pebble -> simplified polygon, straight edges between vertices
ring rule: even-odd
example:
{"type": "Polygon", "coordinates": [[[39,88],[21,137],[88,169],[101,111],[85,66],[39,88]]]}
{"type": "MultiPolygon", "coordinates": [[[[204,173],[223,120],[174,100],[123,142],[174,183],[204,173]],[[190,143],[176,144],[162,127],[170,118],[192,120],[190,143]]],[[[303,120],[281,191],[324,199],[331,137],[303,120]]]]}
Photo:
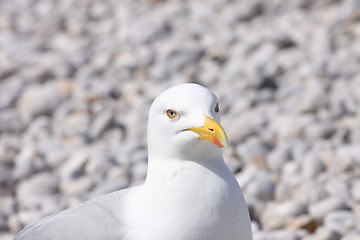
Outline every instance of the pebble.
{"type": "Polygon", "coordinates": [[[60,129],[61,131],[61,135],[64,137],[76,137],[76,136],[85,138],[88,134],[88,131],[90,123],[90,114],[86,111],[79,111],[71,113],[67,116],[61,124],[62,124],[60,129]]]}
{"type": "Polygon", "coordinates": [[[354,227],[354,215],[351,211],[347,211],[344,210],[340,211],[334,211],[330,212],[325,216],[324,221],[324,226],[329,229],[333,230],[342,235],[348,232],[354,227]]]}
{"type": "MultiPolygon", "coordinates": [[[[4,109],[9,108],[13,105],[14,105],[19,96],[20,95],[23,88],[22,84],[21,83],[21,79],[8,77],[7,79],[2,81],[0,84],[0,110],[4,109]]],[[[12,71],[8,72],[11,73],[12,71]]]]}
{"type": "Polygon", "coordinates": [[[356,179],[352,182],[351,193],[352,197],[355,201],[359,201],[360,203],[360,179],[356,179]]]}
{"type": "Polygon", "coordinates": [[[238,145],[236,149],[237,154],[245,161],[253,161],[257,159],[258,158],[264,158],[270,150],[270,147],[265,143],[259,139],[254,137],[248,139],[244,142],[238,145]]]}
{"type": "Polygon", "coordinates": [[[292,221],[290,223],[287,227],[289,229],[303,229],[307,231],[309,233],[313,233],[317,228],[320,224],[320,222],[319,222],[311,216],[306,214],[304,214],[297,217],[292,221]]]}
{"type": "Polygon", "coordinates": [[[41,171],[46,169],[47,165],[43,158],[42,154],[38,151],[35,149],[31,147],[23,147],[17,156],[14,162],[15,164],[14,170],[14,174],[17,179],[23,179],[29,177],[34,173],[41,172],[41,171]]]}
{"type": "Polygon", "coordinates": [[[256,175],[255,175],[253,179],[244,187],[244,191],[248,197],[257,199],[261,201],[270,201],[274,199],[274,196],[275,184],[267,174],[263,172],[260,172],[256,175]]]}
{"type": "Polygon", "coordinates": [[[348,207],[344,199],[334,196],[332,197],[326,198],[309,206],[309,213],[314,217],[319,220],[323,220],[326,214],[333,211],[338,210],[346,210],[348,207]]]}
{"type": "Polygon", "coordinates": [[[345,235],[345,236],[340,239],[344,240],[355,240],[360,238],[360,230],[353,230],[355,231],[351,231],[345,235]]]}
{"type": "Polygon", "coordinates": [[[10,110],[5,110],[1,112],[0,119],[0,131],[3,132],[12,132],[17,133],[22,131],[25,129],[28,122],[28,118],[22,116],[19,112],[15,111],[8,109],[10,110]]]}
{"type": "Polygon", "coordinates": [[[314,154],[308,154],[304,156],[302,160],[302,174],[304,178],[314,178],[323,171],[325,170],[325,168],[322,162],[319,158],[319,157],[314,154]]]}
{"type": "Polygon", "coordinates": [[[290,152],[288,147],[279,147],[274,149],[267,155],[266,160],[267,167],[272,171],[279,172],[281,171],[285,163],[291,159],[291,157],[290,152]]]}
{"type": "Polygon", "coordinates": [[[324,228],[318,228],[314,234],[310,236],[304,238],[304,240],[339,240],[341,239],[341,235],[338,233],[334,231],[324,228]]]}
{"type": "Polygon", "coordinates": [[[306,213],[307,211],[306,207],[302,204],[298,202],[292,201],[294,202],[274,203],[269,203],[262,214],[261,223],[265,231],[269,231],[283,228],[291,223],[295,217],[306,213]]]}
{"type": "Polygon", "coordinates": [[[46,83],[42,86],[34,85],[36,84],[30,86],[26,88],[19,98],[17,106],[20,112],[23,112],[32,116],[51,114],[56,107],[58,105],[67,98],[69,89],[65,86],[65,82],[56,82],[52,82],[46,83]]]}
{"type": "Polygon", "coordinates": [[[17,195],[21,198],[26,198],[32,196],[38,196],[51,195],[55,193],[56,192],[58,179],[51,174],[47,172],[43,172],[45,173],[40,173],[33,176],[25,181],[20,182],[17,189],[17,195]]]}
{"type": "Polygon", "coordinates": [[[95,139],[99,138],[110,125],[113,118],[113,114],[112,111],[108,110],[104,110],[104,111],[98,114],[98,116],[96,116],[91,124],[90,123],[89,129],[89,133],[88,133],[91,138],[95,139]]]}
{"type": "Polygon", "coordinates": [[[147,169],[147,164],[144,162],[138,162],[134,164],[132,168],[133,168],[133,174],[132,176],[135,181],[137,180],[141,180],[145,178],[146,177],[147,169]]]}
{"type": "Polygon", "coordinates": [[[82,195],[88,191],[92,188],[93,188],[94,184],[93,180],[89,177],[85,176],[81,177],[79,177],[74,180],[65,180],[61,182],[60,182],[59,186],[60,192],[61,190],[64,194],[71,195],[71,194],[78,195],[82,195]]]}
{"type": "Polygon", "coordinates": [[[0,216],[4,218],[9,216],[16,212],[17,205],[16,201],[14,197],[7,195],[3,195],[5,196],[0,197],[0,204],[2,207],[0,210],[0,216]]]}

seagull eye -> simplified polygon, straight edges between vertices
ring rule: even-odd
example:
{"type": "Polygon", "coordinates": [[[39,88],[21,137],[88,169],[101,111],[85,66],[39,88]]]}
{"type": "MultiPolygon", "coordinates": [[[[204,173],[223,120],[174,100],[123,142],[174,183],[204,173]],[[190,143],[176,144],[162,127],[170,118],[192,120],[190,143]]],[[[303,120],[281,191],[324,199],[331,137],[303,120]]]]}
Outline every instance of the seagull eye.
{"type": "Polygon", "coordinates": [[[217,113],[219,112],[219,107],[218,102],[215,107],[214,111],[217,113]]]}
{"type": "Polygon", "coordinates": [[[174,119],[177,115],[176,111],[172,110],[173,109],[168,109],[166,112],[167,116],[171,119],[174,119]]]}

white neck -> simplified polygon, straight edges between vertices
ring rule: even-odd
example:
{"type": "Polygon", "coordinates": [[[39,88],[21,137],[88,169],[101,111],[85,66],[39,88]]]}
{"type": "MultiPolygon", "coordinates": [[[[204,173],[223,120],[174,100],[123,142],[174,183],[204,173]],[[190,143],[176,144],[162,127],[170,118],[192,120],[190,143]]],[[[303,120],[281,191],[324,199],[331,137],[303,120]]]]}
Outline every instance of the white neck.
{"type": "Polygon", "coordinates": [[[175,179],[191,177],[200,179],[212,175],[217,175],[218,178],[223,179],[224,182],[232,181],[233,176],[223,160],[222,156],[217,156],[216,158],[197,161],[192,160],[178,159],[165,159],[159,158],[153,159],[149,157],[148,170],[147,176],[145,184],[150,184],[148,183],[159,185],[165,184],[169,184],[175,179]],[[191,176],[192,173],[198,173],[197,175],[191,176]],[[229,178],[230,175],[231,181],[229,178]]]}

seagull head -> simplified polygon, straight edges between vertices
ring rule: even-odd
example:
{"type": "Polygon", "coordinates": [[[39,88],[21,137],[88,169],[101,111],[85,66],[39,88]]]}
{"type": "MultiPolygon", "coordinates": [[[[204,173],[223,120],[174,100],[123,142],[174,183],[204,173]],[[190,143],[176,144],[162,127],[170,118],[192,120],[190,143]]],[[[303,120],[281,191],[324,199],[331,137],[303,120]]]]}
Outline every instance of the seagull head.
{"type": "Polygon", "coordinates": [[[229,146],[228,140],[225,132],[220,123],[220,110],[218,100],[214,93],[202,86],[197,84],[181,84],[168,89],[158,96],[154,101],[149,111],[148,128],[148,139],[149,157],[174,158],[192,160],[198,160],[221,157],[221,148],[229,146]]]}

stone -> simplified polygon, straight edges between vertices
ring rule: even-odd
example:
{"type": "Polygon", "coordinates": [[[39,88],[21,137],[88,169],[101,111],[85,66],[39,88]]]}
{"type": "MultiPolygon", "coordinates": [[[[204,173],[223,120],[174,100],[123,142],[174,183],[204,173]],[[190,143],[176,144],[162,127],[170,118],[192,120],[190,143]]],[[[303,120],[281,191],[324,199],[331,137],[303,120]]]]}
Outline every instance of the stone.
{"type": "MultiPolygon", "coordinates": [[[[226,132],[227,132],[230,143],[236,146],[242,144],[245,140],[256,132],[256,123],[251,121],[252,116],[255,114],[245,113],[241,115],[242,116],[238,118],[235,116],[229,116],[229,118],[225,118],[225,117],[222,119],[223,125],[226,126],[226,132]]],[[[234,112],[235,112],[239,110],[240,112],[242,107],[243,108],[247,108],[250,103],[251,102],[244,102],[248,100],[249,99],[247,99],[243,101],[241,100],[232,106],[234,112]],[[234,109],[236,108],[240,108],[240,109],[234,109]]],[[[220,107],[222,108],[222,104],[220,107]]]]}
{"type": "Polygon", "coordinates": [[[296,217],[306,213],[307,211],[306,206],[299,202],[291,201],[292,202],[276,203],[272,203],[268,204],[263,213],[261,217],[261,222],[263,229],[267,231],[279,229],[283,228],[291,223],[294,219],[296,217]]]}
{"type": "Polygon", "coordinates": [[[99,151],[99,152],[92,153],[87,162],[85,166],[84,164],[84,169],[86,173],[87,174],[95,176],[105,176],[108,170],[112,168],[114,166],[115,162],[112,158],[105,153],[99,151]]]}
{"type": "Polygon", "coordinates": [[[16,157],[15,162],[14,173],[13,171],[14,176],[18,179],[23,179],[30,176],[35,173],[39,172],[46,169],[47,165],[43,157],[44,157],[40,152],[35,149],[31,147],[24,146],[16,157]]]}
{"type": "Polygon", "coordinates": [[[15,213],[16,211],[17,205],[16,201],[14,197],[9,195],[5,195],[5,196],[0,197],[0,205],[2,206],[0,210],[0,216],[5,217],[7,217],[15,213]]]}
{"type": "Polygon", "coordinates": [[[354,216],[354,215],[351,211],[343,210],[341,211],[332,211],[325,215],[324,220],[324,225],[325,227],[334,231],[342,235],[343,235],[348,232],[355,227],[354,216]]]}
{"type": "Polygon", "coordinates": [[[302,115],[296,116],[298,115],[292,115],[288,114],[288,115],[281,114],[275,118],[270,124],[269,129],[274,135],[275,138],[285,141],[292,140],[299,138],[302,131],[305,127],[306,126],[314,120],[311,116],[302,115]]]}
{"type": "Polygon", "coordinates": [[[82,176],[72,180],[65,180],[60,182],[59,187],[60,191],[68,195],[75,194],[82,195],[87,193],[91,189],[94,187],[94,182],[91,178],[86,176],[82,176]]]}
{"type": "Polygon", "coordinates": [[[89,133],[88,133],[91,138],[96,139],[100,137],[106,130],[111,124],[112,118],[113,120],[113,115],[112,111],[108,110],[103,110],[105,111],[100,112],[93,120],[89,127],[89,133]]]}
{"type": "MultiPolygon", "coordinates": [[[[298,180],[293,187],[298,187],[298,191],[293,191],[293,195],[292,196],[302,202],[307,203],[308,203],[310,207],[312,203],[313,204],[319,203],[321,206],[320,201],[321,203],[324,199],[325,203],[329,194],[326,190],[322,181],[318,180],[309,179],[305,179],[301,178],[297,179],[298,180]]],[[[325,205],[327,204],[326,202],[325,205]]]]}
{"type": "Polygon", "coordinates": [[[50,142],[51,135],[50,130],[51,132],[51,121],[48,116],[46,116],[42,115],[42,116],[35,117],[27,127],[25,135],[24,140],[28,142],[39,142],[41,141],[50,142]]]}
{"type": "Polygon", "coordinates": [[[1,240],[13,240],[15,236],[15,234],[13,234],[5,232],[6,233],[1,234],[1,240]]]}
{"type": "Polygon", "coordinates": [[[129,184],[121,181],[113,181],[111,182],[110,182],[99,184],[92,190],[91,189],[90,195],[89,193],[90,198],[94,198],[116,191],[126,188],[128,185],[129,184]]]}
{"type": "Polygon", "coordinates": [[[277,231],[272,231],[268,233],[266,239],[273,240],[295,240],[302,239],[307,235],[305,231],[299,230],[275,230],[277,231]]]}
{"type": "Polygon", "coordinates": [[[298,109],[297,110],[302,113],[317,112],[320,107],[324,104],[325,104],[324,100],[326,95],[325,86],[319,81],[313,80],[315,81],[309,81],[305,82],[305,91],[301,92],[303,93],[302,100],[298,105],[298,109]]]}
{"type": "Polygon", "coordinates": [[[89,154],[85,151],[79,151],[75,153],[61,165],[58,171],[59,171],[60,176],[60,180],[67,180],[76,179],[84,175],[85,173],[85,168],[88,163],[89,159],[89,154]]]}
{"type": "Polygon", "coordinates": [[[314,154],[313,154],[309,153],[311,154],[306,154],[303,158],[301,164],[302,164],[301,169],[302,167],[302,176],[305,178],[314,178],[323,171],[325,170],[325,168],[322,162],[319,158],[319,157],[314,154]]]}
{"type": "Polygon", "coordinates": [[[330,138],[336,133],[337,129],[336,124],[331,122],[329,123],[325,123],[314,123],[310,125],[305,129],[305,133],[304,133],[306,137],[309,141],[314,141],[320,139],[328,139],[330,138]]]}
{"type": "Polygon", "coordinates": [[[19,114],[19,112],[11,110],[5,110],[1,112],[0,119],[0,132],[11,132],[18,133],[24,130],[25,129],[28,122],[28,118],[19,114]]]}
{"type": "Polygon", "coordinates": [[[342,236],[334,231],[321,227],[322,228],[318,228],[314,234],[304,238],[304,240],[340,240],[342,236]]]}
{"type": "Polygon", "coordinates": [[[7,220],[7,226],[11,232],[17,233],[18,232],[23,228],[25,224],[22,224],[19,218],[15,215],[10,215],[7,220]]]}
{"type": "Polygon", "coordinates": [[[4,163],[11,164],[15,161],[14,160],[19,153],[20,149],[18,148],[20,148],[19,144],[20,138],[19,136],[13,136],[15,135],[11,136],[3,136],[1,140],[0,141],[0,163],[4,163]]]}
{"type": "Polygon", "coordinates": [[[145,178],[147,173],[147,164],[144,162],[136,162],[132,167],[132,177],[136,180],[141,180],[145,178]]]}
{"type": "Polygon", "coordinates": [[[247,196],[255,198],[261,201],[269,201],[274,199],[275,184],[273,180],[264,172],[259,172],[259,174],[255,175],[253,179],[244,187],[244,191],[247,196]]]}
{"type": "Polygon", "coordinates": [[[343,240],[356,240],[360,238],[360,230],[354,230],[352,231],[351,231],[341,238],[343,240]]]}
{"type": "MultiPolygon", "coordinates": [[[[0,110],[8,108],[14,105],[20,95],[23,88],[22,84],[20,79],[16,78],[9,78],[5,81],[3,80],[0,84],[0,110]]],[[[2,78],[0,75],[0,80],[2,78]]]]}
{"type": "Polygon", "coordinates": [[[229,148],[230,149],[226,149],[226,151],[223,151],[223,157],[226,164],[233,173],[235,173],[239,171],[243,167],[243,163],[238,159],[234,150],[229,148]]]}
{"type": "Polygon", "coordinates": [[[251,221],[251,227],[253,234],[256,233],[260,232],[260,228],[259,224],[255,221],[251,221]]]}
{"type": "Polygon", "coordinates": [[[326,179],[324,186],[324,188],[329,195],[344,199],[351,199],[350,194],[351,196],[350,189],[350,183],[352,176],[349,174],[342,174],[326,179]]]}
{"type": "Polygon", "coordinates": [[[266,158],[266,164],[268,168],[272,171],[279,172],[281,171],[285,163],[291,159],[290,152],[288,147],[278,147],[269,152],[269,153],[266,158]]]}
{"type": "Polygon", "coordinates": [[[203,61],[200,66],[203,70],[201,72],[199,78],[202,80],[200,81],[206,85],[210,85],[215,83],[219,77],[220,73],[220,70],[218,64],[217,64],[212,61],[203,61]]]}
{"type": "Polygon", "coordinates": [[[252,165],[248,166],[241,171],[236,174],[235,173],[235,177],[240,186],[244,189],[251,183],[256,176],[260,174],[260,172],[258,168],[252,165]]]}
{"type": "Polygon", "coordinates": [[[57,188],[58,181],[57,178],[50,173],[46,172],[44,172],[35,175],[25,181],[20,182],[17,189],[17,196],[21,199],[25,199],[33,195],[41,196],[54,194],[56,192],[57,188]]]}
{"type": "Polygon", "coordinates": [[[270,148],[266,143],[255,137],[251,137],[245,142],[244,142],[238,146],[237,145],[236,151],[239,156],[247,162],[249,161],[253,161],[257,158],[262,158],[262,159],[267,155],[270,150],[270,148]]]}
{"type": "Polygon", "coordinates": [[[327,166],[332,172],[337,173],[341,172],[348,171],[355,166],[356,166],[360,165],[360,152],[359,148],[356,147],[356,145],[340,145],[336,150],[335,154],[335,158],[330,159],[326,162],[328,166],[327,166]]]}
{"type": "Polygon", "coordinates": [[[78,136],[86,139],[87,133],[88,135],[88,130],[90,123],[90,114],[86,111],[78,111],[70,114],[66,117],[60,126],[59,132],[60,131],[62,136],[66,138],[70,138],[78,136]]]}
{"type": "Polygon", "coordinates": [[[348,207],[344,199],[334,196],[333,197],[329,197],[324,199],[309,206],[309,213],[318,220],[323,220],[326,214],[333,211],[340,210],[346,210],[348,207]]]}
{"type": "Polygon", "coordinates": [[[310,233],[316,232],[315,231],[320,224],[317,220],[310,216],[305,214],[306,215],[301,215],[297,217],[292,221],[290,223],[287,227],[289,229],[303,229],[310,233]]]}
{"type": "Polygon", "coordinates": [[[61,81],[53,81],[45,84],[43,86],[39,85],[33,85],[26,88],[21,95],[18,102],[17,107],[21,112],[28,114],[32,116],[36,116],[45,114],[51,114],[58,105],[67,98],[70,92],[71,88],[66,87],[71,83],[61,81]]]}
{"type": "Polygon", "coordinates": [[[352,183],[351,189],[351,193],[352,199],[356,200],[354,201],[359,201],[360,203],[360,179],[355,179],[352,183]]]}

